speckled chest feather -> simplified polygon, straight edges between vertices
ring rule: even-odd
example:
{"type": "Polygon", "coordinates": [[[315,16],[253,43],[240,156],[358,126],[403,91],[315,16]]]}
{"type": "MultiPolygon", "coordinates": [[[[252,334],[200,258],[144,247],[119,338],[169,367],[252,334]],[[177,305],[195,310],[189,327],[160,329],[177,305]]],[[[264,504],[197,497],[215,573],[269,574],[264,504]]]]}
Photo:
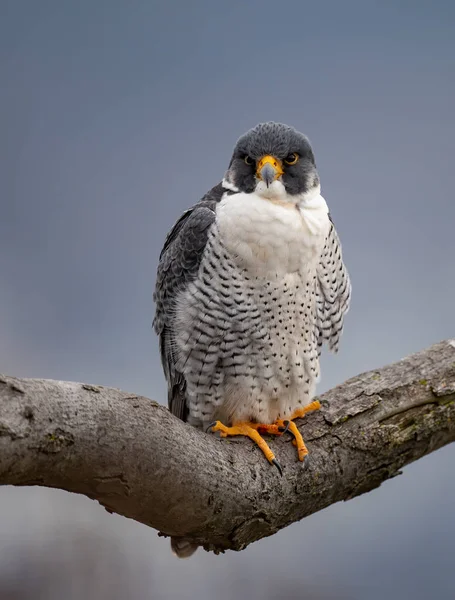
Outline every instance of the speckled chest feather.
{"type": "Polygon", "coordinates": [[[224,198],[217,207],[216,220],[211,229],[198,276],[177,300],[176,311],[178,367],[185,376],[187,383],[188,421],[199,427],[217,418],[228,424],[250,419],[266,423],[291,415],[295,409],[311,402],[319,375],[315,301],[316,270],[329,228],[327,205],[319,194],[308,206],[270,201],[252,194],[239,193],[224,198]]]}

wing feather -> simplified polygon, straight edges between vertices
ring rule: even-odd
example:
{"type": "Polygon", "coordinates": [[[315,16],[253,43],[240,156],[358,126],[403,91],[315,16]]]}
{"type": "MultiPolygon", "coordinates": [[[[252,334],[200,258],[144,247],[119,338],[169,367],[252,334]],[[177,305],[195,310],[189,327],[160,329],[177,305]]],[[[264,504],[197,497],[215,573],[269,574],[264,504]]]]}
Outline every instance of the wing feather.
{"type": "Polygon", "coordinates": [[[176,367],[177,361],[175,339],[174,316],[174,308],[176,299],[179,293],[187,287],[196,277],[211,227],[215,220],[215,208],[224,191],[220,185],[214,188],[197,204],[188,210],[182,215],[168,234],[161,252],[158,266],[154,297],[156,308],[153,324],[155,331],[159,335],[161,360],[164,372],[168,385],[168,403],[170,411],[183,420],[187,419],[186,384],[184,377],[176,367]]]}
{"type": "Polygon", "coordinates": [[[332,221],[331,225],[320,260],[317,273],[316,297],[317,307],[316,334],[320,353],[323,342],[328,344],[330,350],[337,352],[343,328],[344,318],[349,308],[351,296],[351,285],[349,275],[343,261],[340,241],[332,221]]]}

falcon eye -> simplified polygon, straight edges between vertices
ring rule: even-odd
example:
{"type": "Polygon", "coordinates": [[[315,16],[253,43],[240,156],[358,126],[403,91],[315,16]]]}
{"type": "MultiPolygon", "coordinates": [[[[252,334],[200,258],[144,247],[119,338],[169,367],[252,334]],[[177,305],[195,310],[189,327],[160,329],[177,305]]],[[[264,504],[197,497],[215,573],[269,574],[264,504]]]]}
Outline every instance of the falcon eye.
{"type": "Polygon", "coordinates": [[[244,158],[244,160],[247,165],[251,165],[253,164],[253,160],[250,156],[246,155],[244,158]]]}
{"type": "Polygon", "coordinates": [[[292,153],[288,155],[285,160],[285,163],[289,165],[294,165],[298,162],[299,158],[298,154],[296,153],[292,153]]]}

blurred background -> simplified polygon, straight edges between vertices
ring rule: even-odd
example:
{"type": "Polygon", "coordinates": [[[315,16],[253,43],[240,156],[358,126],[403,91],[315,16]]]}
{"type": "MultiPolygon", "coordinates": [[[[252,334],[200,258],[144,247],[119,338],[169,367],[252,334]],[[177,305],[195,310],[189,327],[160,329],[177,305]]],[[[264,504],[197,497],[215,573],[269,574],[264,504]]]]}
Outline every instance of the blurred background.
{"type": "MultiPolygon", "coordinates": [[[[251,1],[61,0],[0,0],[0,371],[13,375],[75,380],[123,388],[165,402],[165,388],[152,324],[155,269],[165,234],[182,212],[222,178],[237,138],[260,120],[286,122],[305,132],[313,143],[325,196],[341,237],[355,292],[339,356],[324,356],[321,392],[362,371],[384,365],[454,335],[455,127],[455,4],[448,0],[251,1]]],[[[4,487],[0,489],[0,599],[61,599],[260,598],[297,597],[310,600],[443,599],[455,598],[454,444],[428,456],[376,491],[346,503],[336,505],[240,552],[217,557],[200,550],[190,561],[179,561],[170,554],[169,541],[142,525],[111,514],[89,499],[54,490],[4,487]]]]}

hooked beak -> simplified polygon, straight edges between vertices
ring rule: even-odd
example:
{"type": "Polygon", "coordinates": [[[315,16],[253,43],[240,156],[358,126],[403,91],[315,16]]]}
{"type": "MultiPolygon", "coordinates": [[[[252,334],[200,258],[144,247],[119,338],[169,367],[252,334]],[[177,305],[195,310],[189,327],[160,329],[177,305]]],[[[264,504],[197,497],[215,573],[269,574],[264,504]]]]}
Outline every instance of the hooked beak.
{"type": "Polygon", "coordinates": [[[271,184],[271,183],[283,175],[283,171],[282,164],[280,160],[270,155],[266,155],[257,163],[256,177],[265,182],[268,188],[271,184]]]}

